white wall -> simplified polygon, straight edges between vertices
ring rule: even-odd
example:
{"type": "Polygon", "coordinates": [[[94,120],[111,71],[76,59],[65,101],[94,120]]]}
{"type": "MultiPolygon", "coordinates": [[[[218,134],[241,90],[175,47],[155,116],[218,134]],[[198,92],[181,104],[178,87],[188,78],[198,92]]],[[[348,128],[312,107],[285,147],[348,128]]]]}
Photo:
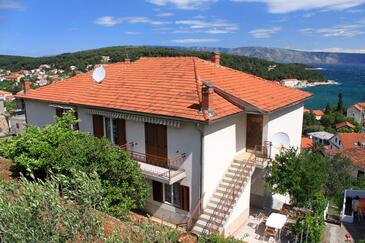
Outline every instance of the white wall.
{"type": "Polygon", "coordinates": [[[203,192],[205,192],[204,207],[208,202],[228,168],[237,152],[241,151],[245,149],[246,125],[246,114],[241,113],[223,121],[204,127],[203,156],[203,192]]]}
{"type": "Polygon", "coordinates": [[[360,125],[363,121],[363,116],[362,112],[361,112],[352,106],[351,107],[347,109],[347,117],[353,117],[360,125]]]}
{"type": "MultiPolygon", "coordinates": [[[[303,118],[303,103],[300,104],[280,110],[281,111],[274,112],[264,116],[264,136],[263,136],[266,140],[271,141],[274,135],[278,133],[284,133],[289,136],[290,142],[289,147],[294,147],[300,149],[301,141],[302,128],[303,118]]],[[[272,157],[278,152],[273,145],[272,152],[272,157]]]]}
{"type": "Polygon", "coordinates": [[[54,123],[56,114],[55,108],[50,106],[49,107],[49,103],[37,101],[29,100],[25,100],[25,107],[26,111],[27,123],[35,125],[39,127],[43,127],[50,124],[54,123]]]}

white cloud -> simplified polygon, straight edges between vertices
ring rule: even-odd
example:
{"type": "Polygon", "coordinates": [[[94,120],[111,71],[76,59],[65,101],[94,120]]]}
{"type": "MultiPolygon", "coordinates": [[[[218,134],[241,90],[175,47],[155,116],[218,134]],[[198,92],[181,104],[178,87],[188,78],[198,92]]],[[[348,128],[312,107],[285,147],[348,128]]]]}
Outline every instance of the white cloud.
{"type": "Polygon", "coordinates": [[[187,39],[178,39],[172,40],[172,42],[177,43],[184,44],[201,43],[215,42],[219,42],[221,41],[220,39],[204,38],[199,38],[195,39],[193,38],[189,38],[187,39]]]}
{"type": "Polygon", "coordinates": [[[141,33],[139,32],[126,31],[125,33],[124,31],[124,34],[129,35],[137,35],[141,33]]]}
{"type": "Polygon", "coordinates": [[[18,3],[18,2],[10,0],[0,0],[0,9],[12,9],[19,10],[23,9],[23,6],[18,3]]]}
{"type": "Polygon", "coordinates": [[[109,27],[114,26],[118,24],[121,24],[125,22],[131,24],[144,24],[159,25],[163,25],[168,24],[171,22],[163,21],[159,21],[153,20],[149,18],[145,17],[134,16],[130,17],[122,17],[118,18],[110,16],[104,16],[95,20],[95,23],[99,25],[107,26],[109,27]]]}
{"type": "Polygon", "coordinates": [[[147,2],[160,6],[172,5],[172,6],[177,8],[179,9],[183,9],[188,10],[202,8],[206,7],[211,4],[216,2],[219,0],[146,0],[147,2]]]}
{"type": "Polygon", "coordinates": [[[111,27],[112,26],[122,23],[122,20],[117,18],[111,17],[113,16],[102,16],[104,17],[99,17],[99,18],[95,20],[95,24],[111,27]]]}
{"type": "Polygon", "coordinates": [[[228,22],[224,20],[207,21],[194,19],[192,20],[183,20],[175,21],[176,26],[177,25],[181,27],[173,32],[178,33],[196,33],[215,34],[219,34],[234,33],[239,29],[237,24],[228,22]]]}
{"type": "Polygon", "coordinates": [[[166,13],[160,13],[155,16],[162,17],[169,17],[174,16],[174,13],[168,12],[164,12],[166,13]]]}
{"type": "Polygon", "coordinates": [[[338,25],[328,28],[317,28],[319,29],[311,28],[304,28],[299,30],[301,33],[306,34],[315,35],[319,35],[323,37],[354,37],[360,35],[365,34],[364,28],[365,26],[362,24],[358,23],[356,24],[338,25]]]}
{"type": "Polygon", "coordinates": [[[272,35],[280,31],[281,29],[281,27],[274,27],[270,28],[256,29],[250,31],[249,33],[255,38],[260,39],[270,38],[271,36],[272,35]]]}
{"type": "Polygon", "coordinates": [[[230,0],[236,2],[253,2],[266,3],[269,13],[286,13],[301,10],[311,10],[315,9],[328,10],[343,10],[348,9],[365,4],[365,0],[230,0]]]}

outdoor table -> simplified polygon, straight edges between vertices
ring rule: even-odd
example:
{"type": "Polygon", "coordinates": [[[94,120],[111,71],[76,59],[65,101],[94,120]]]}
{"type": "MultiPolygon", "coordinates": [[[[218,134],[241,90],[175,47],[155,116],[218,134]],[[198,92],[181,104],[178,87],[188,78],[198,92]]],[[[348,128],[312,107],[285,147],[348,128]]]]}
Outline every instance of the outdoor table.
{"type": "Polygon", "coordinates": [[[288,219],[286,215],[284,215],[277,213],[271,213],[269,217],[267,219],[266,223],[266,227],[268,227],[276,229],[279,231],[279,239],[280,237],[281,230],[287,221],[288,219]]]}

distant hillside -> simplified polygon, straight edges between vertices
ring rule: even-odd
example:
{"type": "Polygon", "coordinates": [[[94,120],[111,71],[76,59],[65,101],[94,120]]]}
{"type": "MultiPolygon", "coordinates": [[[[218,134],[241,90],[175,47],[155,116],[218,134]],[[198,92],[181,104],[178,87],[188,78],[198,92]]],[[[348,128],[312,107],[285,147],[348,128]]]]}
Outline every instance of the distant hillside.
{"type": "MultiPolygon", "coordinates": [[[[87,64],[95,64],[100,63],[102,56],[110,56],[110,62],[123,61],[127,56],[133,60],[143,56],[196,56],[205,59],[209,59],[211,52],[184,50],[178,50],[173,48],[151,47],[141,47],[120,46],[116,47],[112,47],[89,50],[71,53],[67,53],[55,56],[33,58],[27,57],[5,56],[0,56],[0,69],[5,69],[14,71],[18,71],[23,69],[28,70],[37,68],[42,64],[49,64],[68,71],[70,66],[75,65],[82,71],[86,71],[87,64]]],[[[317,81],[324,81],[325,79],[320,72],[313,70],[307,70],[308,66],[300,64],[281,64],[256,58],[247,57],[235,55],[223,54],[221,60],[222,65],[246,72],[271,80],[280,80],[286,78],[294,78],[302,80],[317,81]]]]}
{"type": "Polygon", "coordinates": [[[198,51],[219,51],[223,53],[259,58],[271,61],[282,63],[291,63],[314,64],[365,64],[365,54],[347,53],[316,52],[311,52],[301,51],[286,49],[277,48],[255,47],[228,48],[221,48],[199,47],[190,47],[182,49],[186,49],[198,51]]]}

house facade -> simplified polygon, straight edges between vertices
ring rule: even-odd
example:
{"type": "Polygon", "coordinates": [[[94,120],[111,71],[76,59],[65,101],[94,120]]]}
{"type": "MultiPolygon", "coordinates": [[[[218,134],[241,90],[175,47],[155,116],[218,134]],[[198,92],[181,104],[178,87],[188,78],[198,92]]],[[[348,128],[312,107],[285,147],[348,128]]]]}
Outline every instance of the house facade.
{"type": "Polygon", "coordinates": [[[92,73],[80,74],[68,79],[34,90],[28,89],[16,96],[25,107],[27,123],[42,127],[53,123],[65,110],[74,109],[80,121],[78,128],[99,137],[104,137],[127,151],[140,167],[152,189],[152,194],[144,209],[153,216],[175,224],[185,223],[197,233],[209,233],[217,231],[227,234],[233,233],[248,217],[250,205],[255,201],[259,204],[266,195],[262,182],[262,177],[269,160],[283,149],[290,146],[300,148],[303,113],[303,103],[311,94],[286,87],[220,65],[220,55],[214,54],[210,62],[194,57],[142,58],[134,62],[125,62],[108,65],[105,69],[105,77],[100,81],[93,80],[92,73]]]}
{"type": "Polygon", "coordinates": [[[347,117],[352,117],[362,126],[364,126],[365,124],[365,102],[360,102],[350,106],[347,110],[347,117]]]}

